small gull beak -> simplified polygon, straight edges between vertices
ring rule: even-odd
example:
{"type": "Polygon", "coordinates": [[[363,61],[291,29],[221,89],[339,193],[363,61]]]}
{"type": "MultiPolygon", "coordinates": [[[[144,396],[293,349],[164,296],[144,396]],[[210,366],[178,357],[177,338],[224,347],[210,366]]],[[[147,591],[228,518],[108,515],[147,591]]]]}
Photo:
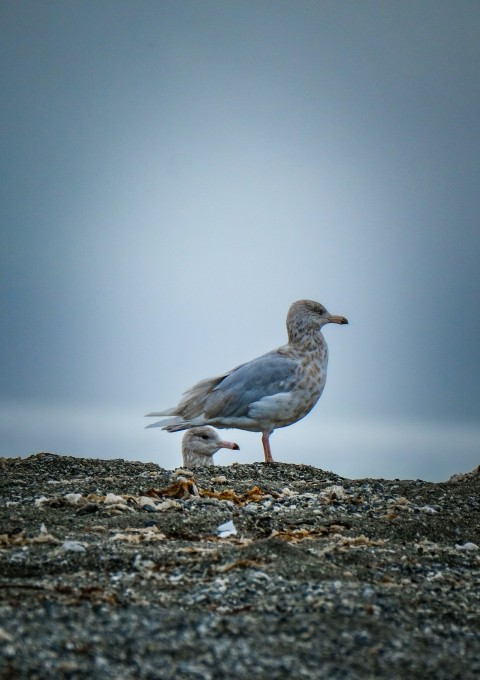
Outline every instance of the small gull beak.
{"type": "Polygon", "coordinates": [[[230,442],[221,440],[223,441],[218,441],[217,444],[220,448],[225,448],[235,450],[239,450],[240,448],[236,443],[230,442]]]}
{"type": "Polygon", "coordinates": [[[329,322],[340,324],[348,324],[348,320],[345,317],[341,316],[333,315],[329,315],[328,318],[329,322]]]}

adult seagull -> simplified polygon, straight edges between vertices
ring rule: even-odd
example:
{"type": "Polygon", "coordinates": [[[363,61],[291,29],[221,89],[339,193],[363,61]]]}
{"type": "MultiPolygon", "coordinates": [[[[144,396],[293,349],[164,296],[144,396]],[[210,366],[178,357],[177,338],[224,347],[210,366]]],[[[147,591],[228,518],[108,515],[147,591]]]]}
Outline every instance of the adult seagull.
{"type": "Polygon", "coordinates": [[[349,324],[345,317],[330,314],[322,304],[311,300],[298,300],[291,305],[287,317],[288,343],[217,377],[200,381],[185,393],[177,406],[166,410],[147,414],[148,417],[170,416],[165,420],[154,423],[147,427],[159,427],[172,432],[208,425],[220,428],[234,428],[262,433],[265,462],[273,462],[270,448],[269,437],[274,429],[289,426],[306,416],[319,400],[326,382],[328,358],[328,347],[320,329],[328,323],[349,324]]]}

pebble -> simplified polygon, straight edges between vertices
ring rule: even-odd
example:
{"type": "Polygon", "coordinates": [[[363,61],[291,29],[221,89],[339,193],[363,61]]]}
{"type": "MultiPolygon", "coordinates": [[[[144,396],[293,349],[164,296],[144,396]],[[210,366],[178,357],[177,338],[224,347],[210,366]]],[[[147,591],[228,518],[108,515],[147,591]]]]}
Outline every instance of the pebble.
{"type": "Polygon", "coordinates": [[[68,493],[70,494],[65,494],[64,499],[71,505],[78,505],[85,498],[79,493],[68,493]]]}
{"type": "Polygon", "coordinates": [[[41,496],[34,501],[35,506],[40,507],[50,500],[45,496],[41,496]]]}
{"type": "Polygon", "coordinates": [[[229,521],[222,524],[217,527],[216,532],[219,538],[225,538],[237,534],[237,530],[232,520],[229,521]]]}
{"type": "Polygon", "coordinates": [[[84,544],[78,542],[72,541],[66,541],[61,544],[60,548],[61,550],[66,552],[70,551],[75,552],[86,552],[86,548],[84,544]]]}
{"type": "Polygon", "coordinates": [[[123,496],[116,495],[112,493],[107,493],[104,500],[105,505],[109,505],[116,504],[122,505],[126,504],[125,498],[121,497],[123,496]]]}

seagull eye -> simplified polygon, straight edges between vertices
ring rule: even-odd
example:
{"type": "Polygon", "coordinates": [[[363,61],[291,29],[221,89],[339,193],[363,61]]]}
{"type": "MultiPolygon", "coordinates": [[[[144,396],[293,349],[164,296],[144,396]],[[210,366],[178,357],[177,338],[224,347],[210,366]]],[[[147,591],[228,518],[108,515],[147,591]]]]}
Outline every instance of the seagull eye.
{"type": "Polygon", "coordinates": [[[201,435],[201,438],[205,440],[208,440],[209,438],[209,436],[205,434],[201,435]]]}

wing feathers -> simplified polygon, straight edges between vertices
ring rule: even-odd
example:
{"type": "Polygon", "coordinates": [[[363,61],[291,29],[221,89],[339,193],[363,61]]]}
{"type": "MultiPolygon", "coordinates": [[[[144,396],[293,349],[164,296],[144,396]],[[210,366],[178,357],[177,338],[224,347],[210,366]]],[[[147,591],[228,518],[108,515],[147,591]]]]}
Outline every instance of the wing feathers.
{"type": "Polygon", "coordinates": [[[274,408],[270,400],[263,403],[259,410],[259,402],[268,397],[280,394],[284,398],[297,384],[300,365],[297,360],[288,356],[279,348],[252,361],[238,366],[230,372],[217,377],[201,380],[186,392],[176,407],[159,412],[151,413],[147,416],[174,416],[147,427],[161,427],[170,431],[177,431],[198,425],[221,423],[227,428],[229,420],[246,419],[252,416],[251,410],[269,411],[274,408]]]}

